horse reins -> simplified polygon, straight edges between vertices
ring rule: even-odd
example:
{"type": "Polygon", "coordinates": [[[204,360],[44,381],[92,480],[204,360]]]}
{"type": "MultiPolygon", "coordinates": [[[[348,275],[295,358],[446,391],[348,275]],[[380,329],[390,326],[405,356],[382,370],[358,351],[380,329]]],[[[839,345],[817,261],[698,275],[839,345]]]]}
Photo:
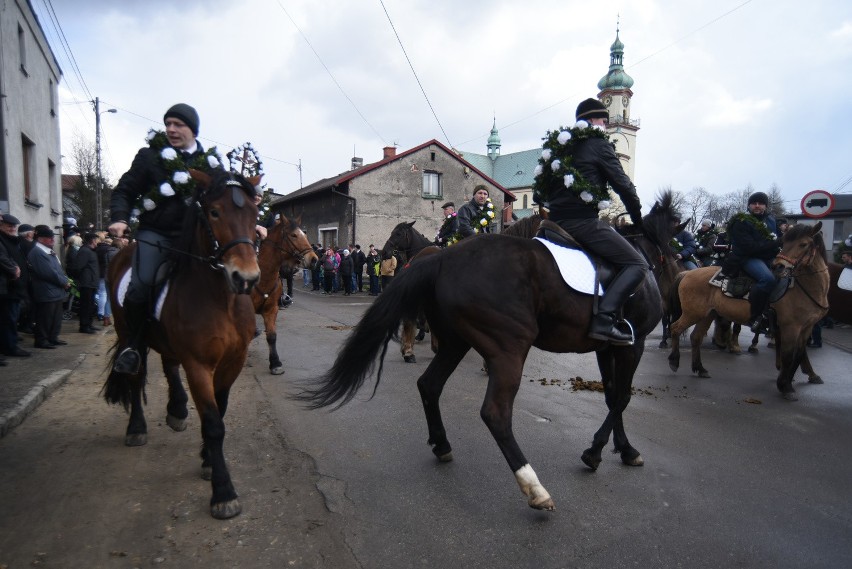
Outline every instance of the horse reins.
{"type": "MultiPolygon", "coordinates": [[[[796,259],[793,259],[779,252],[774,259],[780,259],[786,265],[781,277],[790,277],[797,280],[794,272],[801,266],[809,266],[816,254],[816,248],[812,242],[806,252],[796,259]]],[[[817,301],[799,281],[798,288],[803,292],[808,299],[821,309],[828,310],[828,305],[824,306],[817,301]]],[[[825,269],[806,273],[807,274],[817,274],[828,270],[827,266],[825,269]]]]}

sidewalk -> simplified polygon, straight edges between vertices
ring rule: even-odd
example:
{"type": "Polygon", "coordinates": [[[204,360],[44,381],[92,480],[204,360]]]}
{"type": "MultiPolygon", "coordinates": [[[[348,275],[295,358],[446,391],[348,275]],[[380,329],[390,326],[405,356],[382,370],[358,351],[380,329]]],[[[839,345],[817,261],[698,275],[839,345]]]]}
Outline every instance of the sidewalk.
{"type": "Polygon", "coordinates": [[[54,350],[33,348],[33,335],[21,334],[23,341],[19,342],[19,347],[31,353],[30,357],[6,357],[6,366],[0,368],[0,431],[0,439],[23,421],[44,399],[64,383],[73,371],[88,357],[102,357],[106,364],[106,354],[115,338],[115,333],[112,326],[106,327],[96,334],[83,334],[78,332],[79,324],[78,319],[63,321],[60,339],[69,343],[65,346],[57,346],[54,350]]]}

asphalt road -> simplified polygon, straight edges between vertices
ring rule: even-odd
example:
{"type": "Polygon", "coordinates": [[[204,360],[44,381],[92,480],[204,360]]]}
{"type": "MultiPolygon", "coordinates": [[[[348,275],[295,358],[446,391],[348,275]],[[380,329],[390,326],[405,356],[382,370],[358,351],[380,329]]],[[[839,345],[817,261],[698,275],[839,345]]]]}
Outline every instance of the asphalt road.
{"type": "Polygon", "coordinates": [[[297,285],[296,302],[279,316],[279,349],[288,372],[272,377],[266,370],[266,346],[262,337],[253,341],[248,364],[232,392],[224,451],[244,510],[236,519],[218,522],[208,516],[209,485],[198,478],[199,420],[193,414],[188,431],[173,434],[164,423],[165,383],[160,373],[152,372],[148,389],[149,444],[141,448],[122,446],[126,415],[98,398],[109,337],[40,407],[0,443],[0,567],[331,567],[389,568],[742,567],[755,568],[846,567],[852,551],[852,459],[846,451],[852,424],[852,382],[848,379],[849,353],[828,344],[810,356],[825,385],[809,385],[797,374],[798,403],[785,402],[775,390],[774,355],[764,347],[759,355],[734,356],[706,349],[704,362],[714,378],[697,379],[684,370],[672,374],[653,334],[634,383],[637,391],[624,418],[629,438],[645,459],[645,467],[623,467],[617,455],[606,453],[598,472],[590,472],[579,459],[606,414],[602,393],[571,390],[569,378],[599,379],[594,356],[531,352],[515,407],[514,426],[519,443],[557,505],[554,513],[530,510],[496,444],[478,416],[487,381],[477,354],[469,354],[447,385],[441,405],[456,460],[439,465],[426,442],[426,426],[415,382],[432,358],[426,343],[416,345],[418,364],[403,364],[397,344],[390,345],[383,378],[373,399],[370,381],[355,400],[336,412],[303,410],[289,398],[301,381],[323,373],[371,300],[367,296],[326,297],[303,292],[297,285]]]}

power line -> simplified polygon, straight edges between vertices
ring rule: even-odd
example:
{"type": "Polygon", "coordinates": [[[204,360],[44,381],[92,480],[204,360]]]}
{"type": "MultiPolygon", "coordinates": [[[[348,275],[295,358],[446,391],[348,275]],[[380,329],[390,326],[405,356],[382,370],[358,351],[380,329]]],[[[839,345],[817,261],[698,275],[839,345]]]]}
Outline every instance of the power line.
{"type": "Polygon", "coordinates": [[[343,95],[349,102],[364,122],[380,140],[385,141],[384,137],[378,132],[366,118],[354,102],[342,87],[337,80],[306,36],[302,31],[295,21],[281,3],[281,1],[277,0],[278,5],[302,37],[305,42],[310,48],[319,62],[325,70],[331,79],[343,95]]]}
{"type": "Polygon", "coordinates": [[[379,0],[397,39],[404,55],[407,61],[429,107],[450,148],[453,147],[448,136],[443,127],[430,101],[420,80],[406,51],[388,12],[382,0],[379,0]]]}

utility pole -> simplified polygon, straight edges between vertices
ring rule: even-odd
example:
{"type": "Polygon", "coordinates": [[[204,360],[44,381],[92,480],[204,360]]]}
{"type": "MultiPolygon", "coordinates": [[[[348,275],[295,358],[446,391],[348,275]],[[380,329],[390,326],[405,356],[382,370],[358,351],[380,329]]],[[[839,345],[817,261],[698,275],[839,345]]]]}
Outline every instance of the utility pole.
{"type": "MultiPolygon", "coordinates": [[[[97,177],[96,184],[96,216],[95,230],[103,229],[104,220],[102,198],[103,184],[101,162],[101,156],[100,119],[101,113],[99,109],[99,98],[97,97],[92,102],[96,118],[96,173],[97,177]]],[[[103,111],[107,113],[117,113],[116,109],[113,108],[103,111]]]]}

